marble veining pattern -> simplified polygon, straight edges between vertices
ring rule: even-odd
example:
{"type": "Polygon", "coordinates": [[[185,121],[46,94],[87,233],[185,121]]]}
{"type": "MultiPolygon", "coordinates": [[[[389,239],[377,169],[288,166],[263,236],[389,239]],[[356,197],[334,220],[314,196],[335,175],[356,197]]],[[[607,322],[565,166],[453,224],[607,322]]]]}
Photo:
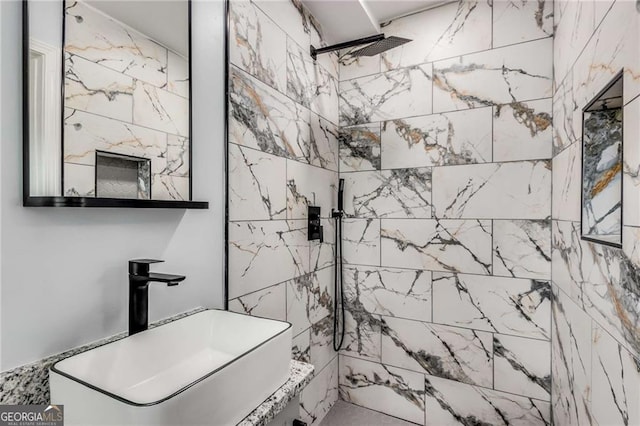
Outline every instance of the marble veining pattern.
{"type": "Polygon", "coordinates": [[[496,47],[553,36],[554,32],[554,1],[548,0],[507,0],[505,1],[498,1],[493,4],[493,46],[496,47]]]}
{"type": "Polygon", "coordinates": [[[433,194],[433,202],[436,217],[458,218],[503,219],[544,219],[549,217],[551,204],[551,161],[529,161],[521,162],[482,164],[435,168],[433,172],[433,180],[441,185],[434,185],[433,194]]]}
{"type": "Polygon", "coordinates": [[[551,224],[549,220],[539,220],[535,221],[523,220],[494,220],[493,225],[493,275],[549,280],[551,276],[551,224]]]}
{"type": "Polygon", "coordinates": [[[340,142],[340,172],[364,171],[373,170],[380,170],[381,166],[381,145],[380,124],[376,123],[341,128],[339,140],[340,142]]]}
{"type": "Polygon", "coordinates": [[[492,228],[491,221],[479,220],[452,220],[424,219],[420,220],[382,219],[381,230],[381,261],[383,266],[444,271],[466,272],[480,274],[491,274],[491,240],[492,228]]]}
{"type": "Polygon", "coordinates": [[[491,126],[491,108],[477,108],[472,110],[399,119],[388,121],[382,123],[382,150],[383,168],[398,168],[480,163],[490,162],[492,157],[491,126]]]}
{"type": "Polygon", "coordinates": [[[346,173],[342,175],[345,180],[344,201],[344,210],[348,217],[371,218],[432,218],[431,193],[431,168],[412,168],[377,171],[346,173]]]}
{"type": "Polygon", "coordinates": [[[415,115],[431,114],[431,105],[430,101],[432,84],[432,69],[431,64],[423,64],[347,81],[342,81],[339,86],[340,106],[340,124],[346,126],[374,122],[415,115]]]}
{"type": "Polygon", "coordinates": [[[550,340],[551,292],[549,283],[544,281],[462,274],[433,273],[433,297],[440,302],[433,305],[433,322],[524,337],[550,340]]]}
{"type": "Polygon", "coordinates": [[[534,399],[496,391],[430,376],[426,376],[425,385],[427,420],[429,424],[440,425],[517,425],[521,426],[536,425],[551,425],[549,403],[534,399]]]}

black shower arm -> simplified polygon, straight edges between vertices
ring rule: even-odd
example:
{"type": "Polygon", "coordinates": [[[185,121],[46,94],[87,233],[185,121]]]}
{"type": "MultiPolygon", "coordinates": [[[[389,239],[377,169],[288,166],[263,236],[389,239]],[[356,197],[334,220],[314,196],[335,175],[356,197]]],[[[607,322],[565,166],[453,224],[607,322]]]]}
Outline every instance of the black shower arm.
{"type": "Polygon", "coordinates": [[[310,46],[310,53],[313,60],[316,60],[318,54],[321,54],[335,51],[347,48],[358,46],[365,44],[372,43],[379,41],[385,38],[384,33],[375,35],[337,44],[317,49],[313,46],[310,46]]]}

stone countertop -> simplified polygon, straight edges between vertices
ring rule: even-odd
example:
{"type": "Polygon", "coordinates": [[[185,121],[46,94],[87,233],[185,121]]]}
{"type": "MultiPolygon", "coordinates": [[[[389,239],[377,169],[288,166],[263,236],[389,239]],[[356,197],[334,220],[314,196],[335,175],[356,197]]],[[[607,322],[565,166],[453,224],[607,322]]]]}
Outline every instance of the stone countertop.
{"type": "Polygon", "coordinates": [[[239,423],[238,426],[262,426],[266,425],[278,415],[287,405],[292,399],[300,393],[305,386],[309,384],[313,376],[314,366],[309,364],[293,360],[290,363],[290,370],[289,377],[285,384],[279,388],[266,400],[239,423]]]}

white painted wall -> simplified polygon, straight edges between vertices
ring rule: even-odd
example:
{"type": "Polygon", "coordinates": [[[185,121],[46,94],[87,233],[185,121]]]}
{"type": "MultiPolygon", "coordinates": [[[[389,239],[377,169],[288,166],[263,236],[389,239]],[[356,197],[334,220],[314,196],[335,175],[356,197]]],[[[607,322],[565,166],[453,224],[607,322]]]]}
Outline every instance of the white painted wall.
{"type": "Polygon", "coordinates": [[[6,370],[124,330],[127,326],[127,260],[138,257],[156,257],[167,261],[155,270],[187,275],[187,280],[178,287],[153,287],[150,292],[150,315],[153,320],[198,306],[223,307],[224,187],[224,95],[223,4],[222,0],[194,1],[192,6],[193,32],[193,77],[194,199],[210,201],[210,210],[172,210],[23,208],[21,197],[22,190],[21,13],[21,1],[0,1],[1,60],[0,171],[0,308],[1,370],[6,370]]]}

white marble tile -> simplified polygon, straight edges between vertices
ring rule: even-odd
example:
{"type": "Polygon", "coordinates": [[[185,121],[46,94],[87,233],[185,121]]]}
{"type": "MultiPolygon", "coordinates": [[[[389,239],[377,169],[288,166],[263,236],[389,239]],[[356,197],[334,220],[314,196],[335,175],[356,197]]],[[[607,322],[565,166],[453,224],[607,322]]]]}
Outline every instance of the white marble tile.
{"type": "Polygon", "coordinates": [[[263,317],[284,321],[286,320],[286,306],[285,299],[286,287],[285,282],[271,287],[233,299],[229,301],[229,310],[235,312],[263,317]]]}
{"type": "Polygon", "coordinates": [[[239,220],[282,219],[286,218],[286,159],[239,146],[235,144],[228,144],[229,166],[229,221],[239,220]]]}
{"type": "Polygon", "coordinates": [[[554,40],[555,48],[553,53],[554,67],[554,75],[556,83],[560,83],[565,77],[594,30],[594,1],[560,1],[554,1],[554,19],[556,28],[554,36],[554,40]]]}
{"type": "Polygon", "coordinates": [[[381,55],[377,55],[370,57],[365,56],[355,57],[348,55],[348,51],[355,51],[363,46],[357,46],[357,47],[350,49],[340,58],[339,65],[339,73],[340,81],[344,81],[369,75],[381,73],[381,55]]]}
{"type": "Polygon", "coordinates": [[[552,347],[552,408],[555,424],[566,425],[590,425],[592,416],[591,411],[591,320],[586,313],[554,285],[553,294],[554,298],[552,314],[553,337],[551,341],[552,347]]]}
{"type": "Polygon", "coordinates": [[[493,2],[493,48],[552,36],[554,23],[553,4],[552,0],[543,1],[531,0],[501,0],[493,2]]]}
{"type": "Polygon", "coordinates": [[[138,32],[95,9],[80,0],[65,8],[65,50],[84,58],[158,87],[163,87],[167,82],[166,70],[167,66],[167,49],[138,32]]]}
{"type": "Polygon", "coordinates": [[[493,225],[493,275],[549,280],[551,276],[551,224],[549,220],[540,221],[520,220],[494,220],[493,225]]]}
{"type": "Polygon", "coordinates": [[[310,141],[309,110],[297,105],[290,99],[238,69],[232,66],[230,70],[229,92],[229,142],[247,146],[275,155],[304,162],[309,162],[310,155],[309,148],[310,141]]]}
{"type": "Polygon", "coordinates": [[[582,301],[582,286],[585,280],[590,280],[592,275],[599,276],[600,274],[596,264],[594,264],[592,254],[588,250],[583,252],[583,247],[587,248],[581,241],[580,224],[576,222],[562,221],[553,220],[552,225],[552,272],[553,282],[576,303],[581,305],[582,301]]]}
{"type": "Polygon", "coordinates": [[[300,396],[300,418],[310,426],[317,426],[338,399],[338,358],[336,357],[329,365],[322,370],[315,372],[315,376],[307,386],[303,390],[300,396]]]}
{"type": "Polygon", "coordinates": [[[630,262],[638,268],[640,268],[640,227],[636,227],[624,226],[622,239],[623,245],[623,251],[626,256],[630,261],[630,262]]]}
{"type": "Polygon", "coordinates": [[[436,217],[459,218],[529,219],[544,219],[550,217],[551,209],[551,161],[524,161],[519,162],[437,167],[433,169],[433,202],[436,217]]]}
{"type": "Polygon", "coordinates": [[[78,197],[95,197],[95,166],[82,165],[65,162],[64,165],[64,173],[63,192],[65,196],[78,197]]]}
{"type": "Polygon", "coordinates": [[[67,53],[65,57],[65,81],[64,104],[65,108],[71,108],[131,123],[133,116],[133,96],[134,84],[132,78],[95,63],[67,53]]]}
{"type": "Polygon", "coordinates": [[[541,339],[550,339],[551,292],[549,282],[524,279],[460,274],[433,273],[433,320],[438,323],[506,334],[541,339]]]}
{"type": "Polygon", "coordinates": [[[339,128],[330,122],[315,114],[311,114],[311,122],[310,126],[311,130],[310,139],[310,158],[311,164],[317,166],[337,172],[339,167],[339,147],[338,143],[339,133],[339,128]]]}
{"type": "Polygon", "coordinates": [[[340,355],[340,398],[345,401],[386,413],[393,416],[417,423],[424,424],[424,374],[413,372],[340,355]]]}
{"type": "Polygon", "coordinates": [[[190,94],[189,65],[189,60],[182,56],[171,51],[168,51],[167,82],[167,90],[182,97],[189,98],[190,94]]]}
{"type": "Polygon", "coordinates": [[[308,49],[304,49],[289,38],[287,42],[287,84],[286,91],[287,95],[298,103],[306,107],[334,124],[338,124],[338,82],[331,74],[311,58],[308,49]]]}
{"type": "Polygon", "coordinates": [[[556,91],[553,98],[553,154],[556,155],[565,148],[581,138],[582,130],[582,110],[575,101],[573,91],[573,82],[572,73],[569,73],[560,85],[556,86],[556,91]]]}
{"type": "Polygon", "coordinates": [[[309,252],[309,246],[307,240],[307,225],[305,220],[293,221],[278,220],[278,221],[235,222],[229,223],[229,298],[234,298],[304,274],[308,272],[309,252]]]}
{"type": "Polygon", "coordinates": [[[634,1],[621,1],[615,3],[589,41],[573,67],[573,76],[574,96],[581,109],[597,95],[620,71],[624,69],[623,81],[624,85],[623,96],[625,105],[640,93],[640,57],[638,53],[640,46],[640,39],[638,35],[640,23],[634,1]]]}
{"type": "Polygon", "coordinates": [[[294,336],[331,314],[333,309],[333,272],[332,268],[325,268],[323,270],[292,279],[286,283],[286,319],[293,325],[292,332],[294,336]]]}
{"type": "Polygon", "coordinates": [[[276,23],[291,38],[304,47],[310,45],[310,35],[311,31],[307,13],[300,0],[253,0],[252,2],[257,6],[276,23]]]}
{"type": "Polygon", "coordinates": [[[337,358],[337,354],[333,346],[333,317],[328,316],[312,325],[310,329],[310,360],[316,369],[316,371],[320,371],[332,361],[337,358]]]}
{"type": "Polygon", "coordinates": [[[581,144],[578,142],[573,144],[556,156],[554,157],[552,166],[553,172],[552,216],[554,219],[574,221],[580,221],[581,167],[581,144]]]}
{"type": "Polygon", "coordinates": [[[386,217],[393,218],[432,218],[431,193],[431,168],[422,168],[401,169],[345,173],[340,176],[345,179],[344,198],[344,211],[349,217],[372,218],[386,217]]]}
{"type": "Polygon", "coordinates": [[[152,174],[152,191],[151,198],[155,200],[189,200],[189,178],[187,177],[174,176],[159,174],[152,174]]]}
{"type": "Polygon", "coordinates": [[[623,134],[623,204],[623,224],[640,227],[640,143],[637,142],[640,140],[640,98],[638,98],[624,107],[623,134]]]}
{"type": "Polygon", "coordinates": [[[148,84],[137,81],[133,93],[133,123],[168,133],[189,137],[190,123],[189,117],[190,111],[189,100],[182,97],[148,84]]]}
{"type": "Polygon", "coordinates": [[[382,167],[386,169],[412,167],[465,164],[490,162],[492,157],[492,140],[491,108],[478,108],[471,110],[393,120],[382,123],[381,139],[382,143],[382,167]]]}
{"type": "Polygon", "coordinates": [[[66,108],[64,122],[64,162],[88,165],[95,165],[95,151],[98,150],[118,154],[142,157],[151,159],[151,168],[154,173],[161,173],[166,172],[168,155],[167,135],[161,132],[72,109],[66,108]]]}
{"type": "Polygon", "coordinates": [[[395,318],[384,317],[382,331],[382,362],[387,365],[391,365],[415,371],[462,382],[491,388],[493,384],[493,349],[491,333],[395,318]]]}
{"type": "Polygon", "coordinates": [[[431,273],[426,271],[364,266],[344,266],[344,282],[345,290],[353,300],[353,304],[370,313],[392,317],[397,317],[423,321],[431,321],[431,307],[432,303],[431,292],[431,273]]]}
{"type": "Polygon", "coordinates": [[[550,402],[551,380],[551,349],[550,342],[504,335],[494,334],[493,340],[495,371],[495,389],[550,402]]]}
{"type": "Polygon", "coordinates": [[[310,241],[310,271],[315,271],[329,267],[334,265],[335,235],[335,219],[323,219],[321,221],[321,226],[323,226],[323,243],[318,240],[310,241]]]}
{"type": "Polygon", "coordinates": [[[592,383],[593,392],[592,399],[592,413],[595,425],[631,425],[640,424],[640,378],[640,361],[623,348],[608,334],[601,327],[594,326],[592,334],[593,338],[592,383]]]}
{"type": "Polygon", "coordinates": [[[338,174],[332,171],[309,165],[295,161],[287,160],[286,170],[287,174],[287,219],[298,219],[307,218],[307,206],[321,206],[321,217],[331,217],[331,209],[337,208],[337,186],[338,174]]]}
{"type": "Polygon", "coordinates": [[[383,70],[394,69],[484,50],[491,49],[491,18],[492,12],[490,3],[479,1],[466,1],[447,4],[430,10],[393,21],[382,29],[387,34],[414,40],[402,46],[385,52],[382,56],[382,62],[383,70]]]}
{"type": "Polygon", "coordinates": [[[163,172],[172,176],[189,177],[190,173],[190,160],[189,156],[190,148],[190,139],[185,137],[169,134],[167,134],[167,148],[166,167],[163,172]]]}
{"type": "Polygon", "coordinates": [[[341,82],[339,86],[340,106],[340,124],[346,126],[387,120],[396,118],[427,114],[431,114],[432,69],[431,64],[423,64],[379,74],[341,82]]]}
{"type": "Polygon", "coordinates": [[[380,265],[380,219],[343,219],[343,247],[342,256],[345,264],[380,265]]]}
{"type": "Polygon", "coordinates": [[[482,388],[431,376],[426,376],[425,396],[426,406],[426,425],[465,425],[474,424],[528,426],[543,425],[551,425],[550,407],[549,403],[529,398],[482,388]]]}
{"type": "Polygon", "coordinates": [[[340,172],[380,170],[381,166],[381,138],[380,123],[346,127],[340,127],[340,172]]]}
{"type": "Polygon", "coordinates": [[[444,271],[466,272],[480,274],[491,274],[491,241],[492,227],[490,221],[467,220],[443,220],[415,219],[411,220],[395,219],[381,219],[381,238],[382,262],[383,266],[444,271]]]}
{"type": "Polygon", "coordinates": [[[552,93],[552,38],[524,43],[433,63],[433,112],[439,112],[466,109],[475,107],[502,104],[550,97],[552,93]]]}
{"type": "Polygon", "coordinates": [[[345,291],[345,302],[346,306],[345,315],[345,331],[343,343],[341,347],[340,354],[372,361],[380,362],[381,352],[381,320],[380,316],[371,314],[357,305],[358,299],[351,293],[346,293],[354,289],[352,287],[345,291]]]}
{"type": "Polygon", "coordinates": [[[494,106],[493,133],[493,161],[510,161],[540,159],[548,159],[552,157],[552,100],[551,98],[528,102],[514,102],[510,104],[494,106]]]}
{"type": "Polygon", "coordinates": [[[248,0],[235,0],[230,2],[229,15],[229,58],[230,62],[272,87],[284,93],[286,89],[286,34],[274,22],[252,3],[248,0]]]}
{"type": "Polygon", "coordinates": [[[311,359],[310,352],[310,329],[308,329],[303,332],[292,338],[292,359],[302,362],[310,363],[311,359]]]}

